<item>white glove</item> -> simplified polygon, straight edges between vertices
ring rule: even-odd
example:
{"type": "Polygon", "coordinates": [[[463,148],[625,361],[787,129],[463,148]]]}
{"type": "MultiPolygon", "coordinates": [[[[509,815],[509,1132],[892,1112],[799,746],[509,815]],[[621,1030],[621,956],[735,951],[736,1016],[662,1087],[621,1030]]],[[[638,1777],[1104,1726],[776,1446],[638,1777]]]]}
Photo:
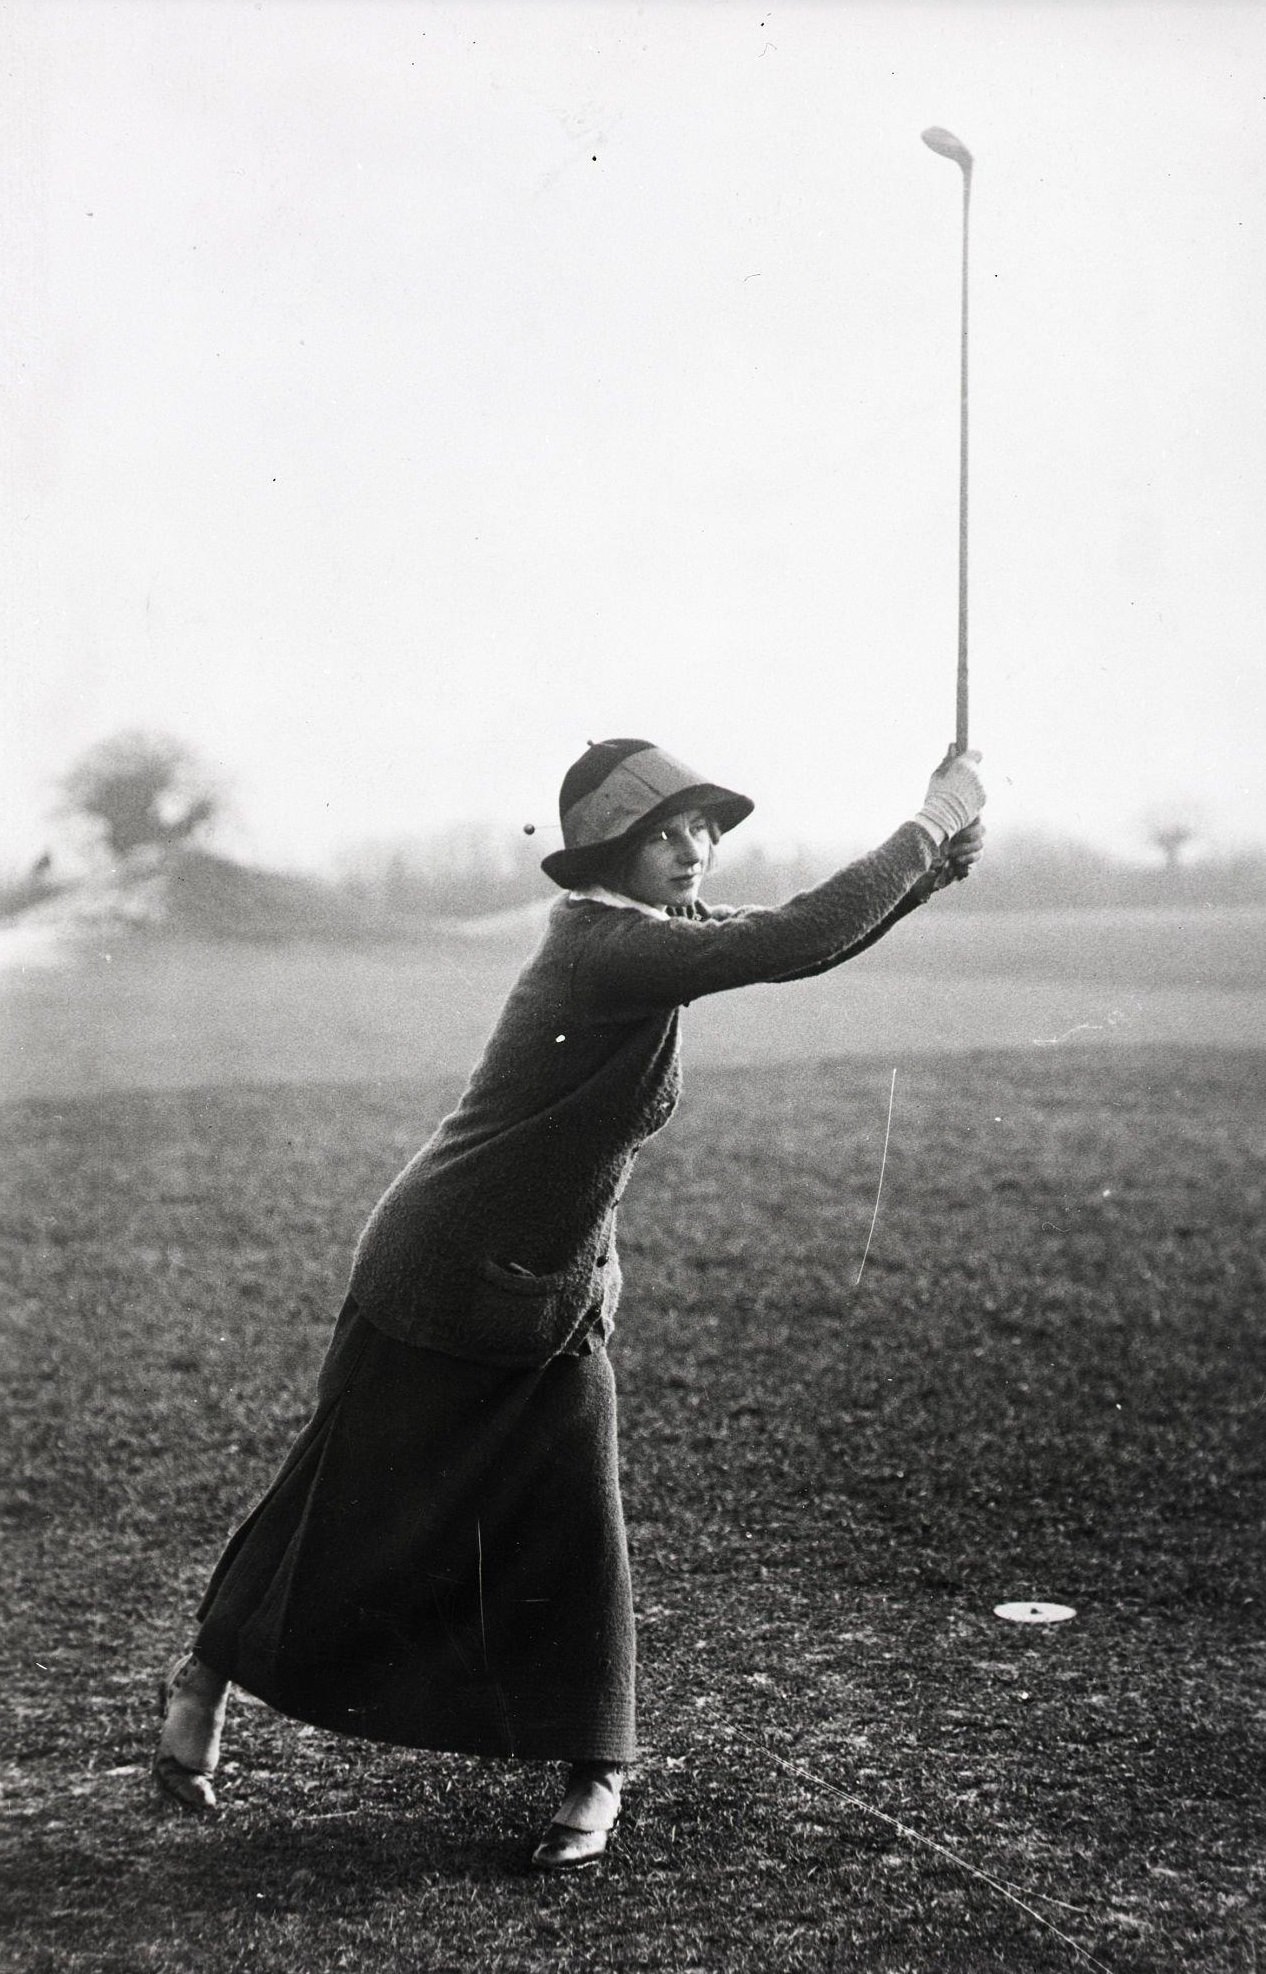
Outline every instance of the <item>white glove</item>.
{"type": "Polygon", "coordinates": [[[985,791],[975,765],[981,757],[978,751],[972,750],[957,755],[951,750],[933,773],[922,808],[916,813],[915,820],[926,828],[938,846],[967,827],[976,819],[985,802],[985,791]]]}

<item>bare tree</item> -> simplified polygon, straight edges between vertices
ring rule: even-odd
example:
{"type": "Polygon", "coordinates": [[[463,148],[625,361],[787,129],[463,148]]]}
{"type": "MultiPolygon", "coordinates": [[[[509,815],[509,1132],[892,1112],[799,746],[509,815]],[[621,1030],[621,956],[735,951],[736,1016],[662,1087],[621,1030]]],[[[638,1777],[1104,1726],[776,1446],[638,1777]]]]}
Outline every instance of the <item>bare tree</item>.
{"type": "Polygon", "coordinates": [[[1177,821],[1158,826],[1152,830],[1151,841],[1162,851],[1168,868],[1176,868],[1180,860],[1182,850],[1196,835],[1195,829],[1189,825],[1177,821]]]}
{"type": "Polygon", "coordinates": [[[220,804],[209,778],[193,752],[172,737],[140,731],[124,731],[93,746],[71,769],[62,783],[64,807],[99,824],[111,853],[118,859],[141,847],[167,848],[188,842],[212,821],[220,804]]]}
{"type": "Polygon", "coordinates": [[[1145,822],[1145,839],[1162,853],[1167,871],[1179,868],[1183,850],[1200,835],[1200,821],[1192,806],[1183,804],[1155,811],[1145,822]]]}
{"type": "Polygon", "coordinates": [[[549,888],[538,867],[540,849],[519,831],[500,830],[487,823],[473,821],[454,824],[424,837],[404,837],[363,842],[350,846],[335,861],[340,882],[354,897],[392,917],[472,917],[513,908],[548,894],[549,888]]]}

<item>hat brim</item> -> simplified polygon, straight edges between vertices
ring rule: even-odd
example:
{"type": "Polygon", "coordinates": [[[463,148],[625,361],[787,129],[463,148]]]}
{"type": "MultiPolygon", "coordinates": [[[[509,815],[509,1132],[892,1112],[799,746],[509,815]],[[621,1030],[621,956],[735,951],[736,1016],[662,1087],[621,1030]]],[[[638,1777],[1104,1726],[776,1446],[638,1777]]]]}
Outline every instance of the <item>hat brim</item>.
{"type": "Polygon", "coordinates": [[[621,835],[590,846],[554,851],[541,860],[541,870],[560,886],[568,889],[597,882],[634,847],[637,842],[670,816],[690,808],[704,811],[724,835],[752,814],[755,805],[750,798],[717,784],[700,783],[672,793],[644,814],[637,822],[621,835]]]}

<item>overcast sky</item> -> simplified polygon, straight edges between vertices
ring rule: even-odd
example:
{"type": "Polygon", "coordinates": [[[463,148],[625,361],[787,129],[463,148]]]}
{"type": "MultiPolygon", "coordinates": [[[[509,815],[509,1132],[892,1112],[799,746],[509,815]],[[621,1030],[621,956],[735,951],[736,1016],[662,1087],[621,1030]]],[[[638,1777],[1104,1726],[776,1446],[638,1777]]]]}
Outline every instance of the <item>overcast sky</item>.
{"type": "Polygon", "coordinates": [[[265,861],[322,865],[338,845],[472,818],[549,823],[562,770],[591,737],[643,734],[757,798],[750,835],[862,846],[911,813],[953,729],[956,628],[960,174],[918,141],[926,124],[949,125],[972,149],[971,703],[997,830],[1043,825],[1130,853],[1157,805],[1197,805],[1214,842],[1266,842],[1266,7],[1210,4],[901,4],[487,0],[9,0],[0,96],[6,283],[6,714],[0,750],[0,865],[42,847],[52,784],[80,749],[123,726],[161,728],[199,748],[233,792],[236,850],[265,861]]]}

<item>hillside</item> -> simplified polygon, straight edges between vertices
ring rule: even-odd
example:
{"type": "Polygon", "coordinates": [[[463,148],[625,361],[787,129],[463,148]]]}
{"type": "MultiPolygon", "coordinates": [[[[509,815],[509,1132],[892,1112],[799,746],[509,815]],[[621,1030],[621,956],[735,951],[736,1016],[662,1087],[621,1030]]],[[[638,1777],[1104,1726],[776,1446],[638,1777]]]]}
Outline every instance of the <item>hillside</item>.
{"type": "MultiPolygon", "coordinates": [[[[317,877],[250,866],[196,847],[137,854],[59,883],[35,880],[10,892],[7,909],[0,907],[0,935],[25,952],[122,942],[133,937],[203,943],[290,943],[298,941],[335,944],[413,943],[434,937],[436,921],[416,912],[394,912],[348,887],[317,877]]],[[[492,938],[540,917],[551,901],[545,896],[537,903],[469,922],[444,920],[445,930],[492,938]]]]}

